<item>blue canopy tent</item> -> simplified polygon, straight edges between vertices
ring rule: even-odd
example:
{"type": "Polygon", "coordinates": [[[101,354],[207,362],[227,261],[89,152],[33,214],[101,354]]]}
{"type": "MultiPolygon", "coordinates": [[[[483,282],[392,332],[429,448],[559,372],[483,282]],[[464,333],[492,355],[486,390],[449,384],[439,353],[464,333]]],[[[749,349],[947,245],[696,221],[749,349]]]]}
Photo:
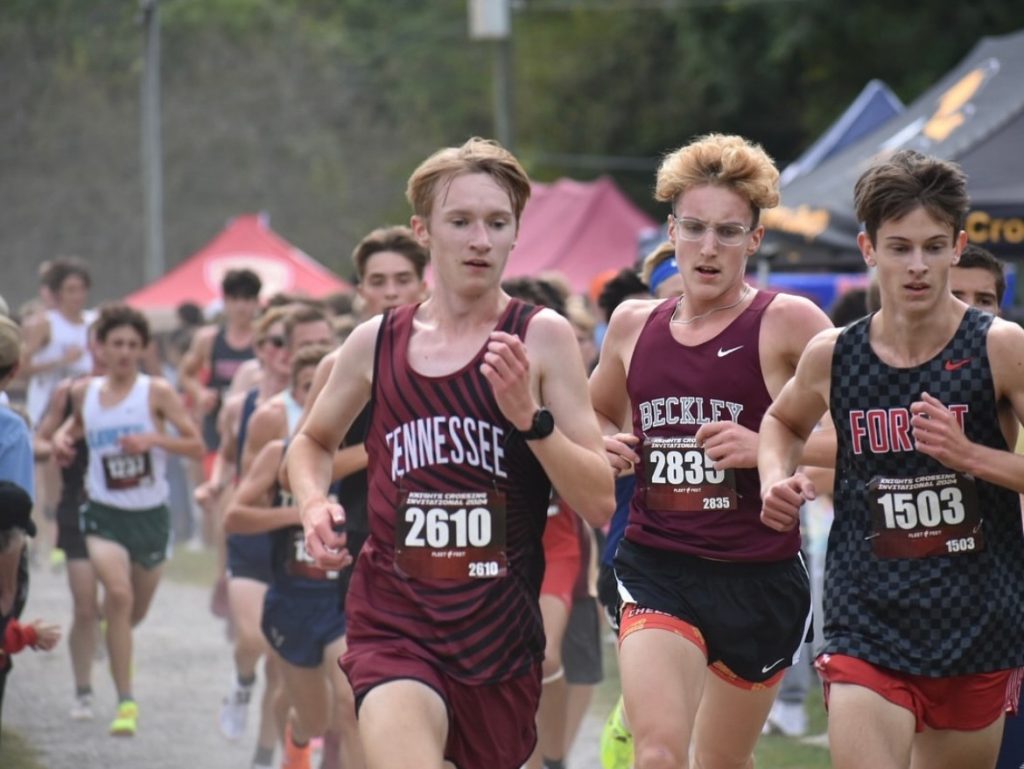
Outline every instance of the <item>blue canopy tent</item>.
{"type": "Polygon", "coordinates": [[[882,81],[873,79],[865,86],[857,97],[834,123],[797,159],[791,163],[781,172],[780,180],[783,190],[793,180],[810,172],[837,153],[879,128],[904,110],[904,105],[895,93],[882,81]]]}

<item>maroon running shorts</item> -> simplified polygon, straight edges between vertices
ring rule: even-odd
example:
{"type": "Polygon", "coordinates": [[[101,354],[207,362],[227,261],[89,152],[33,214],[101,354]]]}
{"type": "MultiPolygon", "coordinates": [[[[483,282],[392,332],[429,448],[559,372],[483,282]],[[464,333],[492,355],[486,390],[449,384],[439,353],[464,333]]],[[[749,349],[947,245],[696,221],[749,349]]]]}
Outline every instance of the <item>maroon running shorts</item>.
{"type": "Polygon", "coordinates": [[[531,672],[494,684],[473,685],[455,679],[445,674],[436,666],[411,653],[403,640],[391,641],[376,639],[371,642],[350,646],[339,662],[349,679],[355,695],[357,714],[366,695],[375,687],[391,681],[406,679],[418,681],[434,690],[443,700],[448,711],[449,726],[444,758],[460,769],[519,769],[533,751],[537,740],[535,718],[541,691],[541,665],[537,662],[531,672]]]}

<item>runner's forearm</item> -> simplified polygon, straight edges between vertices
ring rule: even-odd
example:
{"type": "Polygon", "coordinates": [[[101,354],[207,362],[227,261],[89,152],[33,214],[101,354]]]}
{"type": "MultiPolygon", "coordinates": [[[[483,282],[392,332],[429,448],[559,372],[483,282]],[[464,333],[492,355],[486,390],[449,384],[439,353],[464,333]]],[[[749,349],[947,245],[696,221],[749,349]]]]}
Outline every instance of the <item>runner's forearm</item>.
{"type": "Polygon", "coordinates": [[[326,492],[331,480],[331,470],[333,453],[326,450],[318,443],[304,433],[300,433],[294,439],[287,452],[286,463],[289,482],[297,507],[301,510],[312,501],[326,500],[326,492]]]}
{"type": "Polygon", "coordinates": [[[368,457],[363,443],[341,448],[335,453],[332,465],[332,478],[338,480],[363,470],[367,469],[368,457]]]}
{"type": "Polygon", "coordinates": [[[174,436],[162,433],[157,433],[153,443],[158,447],[168,452],[201,460],[205,454],[205,447],[199,435],[189,436],[174,436]]]}
{"type": "Polygon", "coordinates": [[[614,481],[612,471],[604,454],[587,449],[569,440],[567,436],[556,428],[548,438],[527,442],[544,468],[555,489],[566,504],[593,526],[603,526],[611,517],[615,510],[614,481]]]}
{"type": "Polygon", "coordinates": [[[251,534],[267,532],[290,525],[295,525],[300,523],[299,511],[297,507],[265,507],[232,502],[227,508],[224,518],[224,531],[233,534],[251,534]]]}
{"type": "Polygon", "coordinates": [[[798,466],[806,442],[782,422],[769,412],[764,418],[760,427],[758,446],[758,468],[762,491],[793,474],[798,466]]]}

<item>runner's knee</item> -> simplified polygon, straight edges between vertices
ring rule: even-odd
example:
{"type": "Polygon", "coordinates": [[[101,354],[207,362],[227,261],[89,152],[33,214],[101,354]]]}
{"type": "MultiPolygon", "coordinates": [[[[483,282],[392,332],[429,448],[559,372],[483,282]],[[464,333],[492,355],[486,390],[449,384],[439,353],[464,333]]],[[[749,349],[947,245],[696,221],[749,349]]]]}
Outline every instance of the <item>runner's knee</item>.
{"type": "Polygon", "coordinates": [[[130,586],[126,585],[116,585],[106,587],[105,608],[109,620],[111,614],[126,615],[131,615],[132,611],[133,597],[133,592],[130,586]]]}
{"type": "Polygon", "coordinates": [[[666,741],[655,738],[642,740],[638,738],[635,747],[635,769],[689,769],[688,758],[685,746],[673,746],[666,741]]]}
{"type": "Polygon", "coordinates": [[[266,646],[266,641],[261,629],[258,627],[248,627],[240,625],[235,626],[236,637],[235,642],[236,650],[236,654],[249,655],[261,653],[266,646]]]}
{"type": "Polygon", "coordinates": [[[74,604],[73,620],[75,624],[84,625],[92,624],[98,622],[99,614],[98,606],[92,601],[86,601],[84,602],[78,602],[74,604]]]}

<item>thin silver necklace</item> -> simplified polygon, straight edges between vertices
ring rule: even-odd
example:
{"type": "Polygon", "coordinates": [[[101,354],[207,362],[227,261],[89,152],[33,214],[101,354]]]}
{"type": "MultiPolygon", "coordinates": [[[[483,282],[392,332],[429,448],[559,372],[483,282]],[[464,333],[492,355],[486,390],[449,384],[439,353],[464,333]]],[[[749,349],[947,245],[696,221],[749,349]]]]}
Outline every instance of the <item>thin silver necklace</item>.
{"type": "Polygon", "coordinates": [[[745,284],[742,292],[739,298],[733,303],[713,308],[706,312],[685,320],[676,318],[676,314],[680,311],[685,294],[679,296],[675,309],[669,323],[681,325],[689,325],[701,319],[705,318],[718,311],[730,309],[737,306],[745,300],[750,290],[750,284],[745,284]]]}

